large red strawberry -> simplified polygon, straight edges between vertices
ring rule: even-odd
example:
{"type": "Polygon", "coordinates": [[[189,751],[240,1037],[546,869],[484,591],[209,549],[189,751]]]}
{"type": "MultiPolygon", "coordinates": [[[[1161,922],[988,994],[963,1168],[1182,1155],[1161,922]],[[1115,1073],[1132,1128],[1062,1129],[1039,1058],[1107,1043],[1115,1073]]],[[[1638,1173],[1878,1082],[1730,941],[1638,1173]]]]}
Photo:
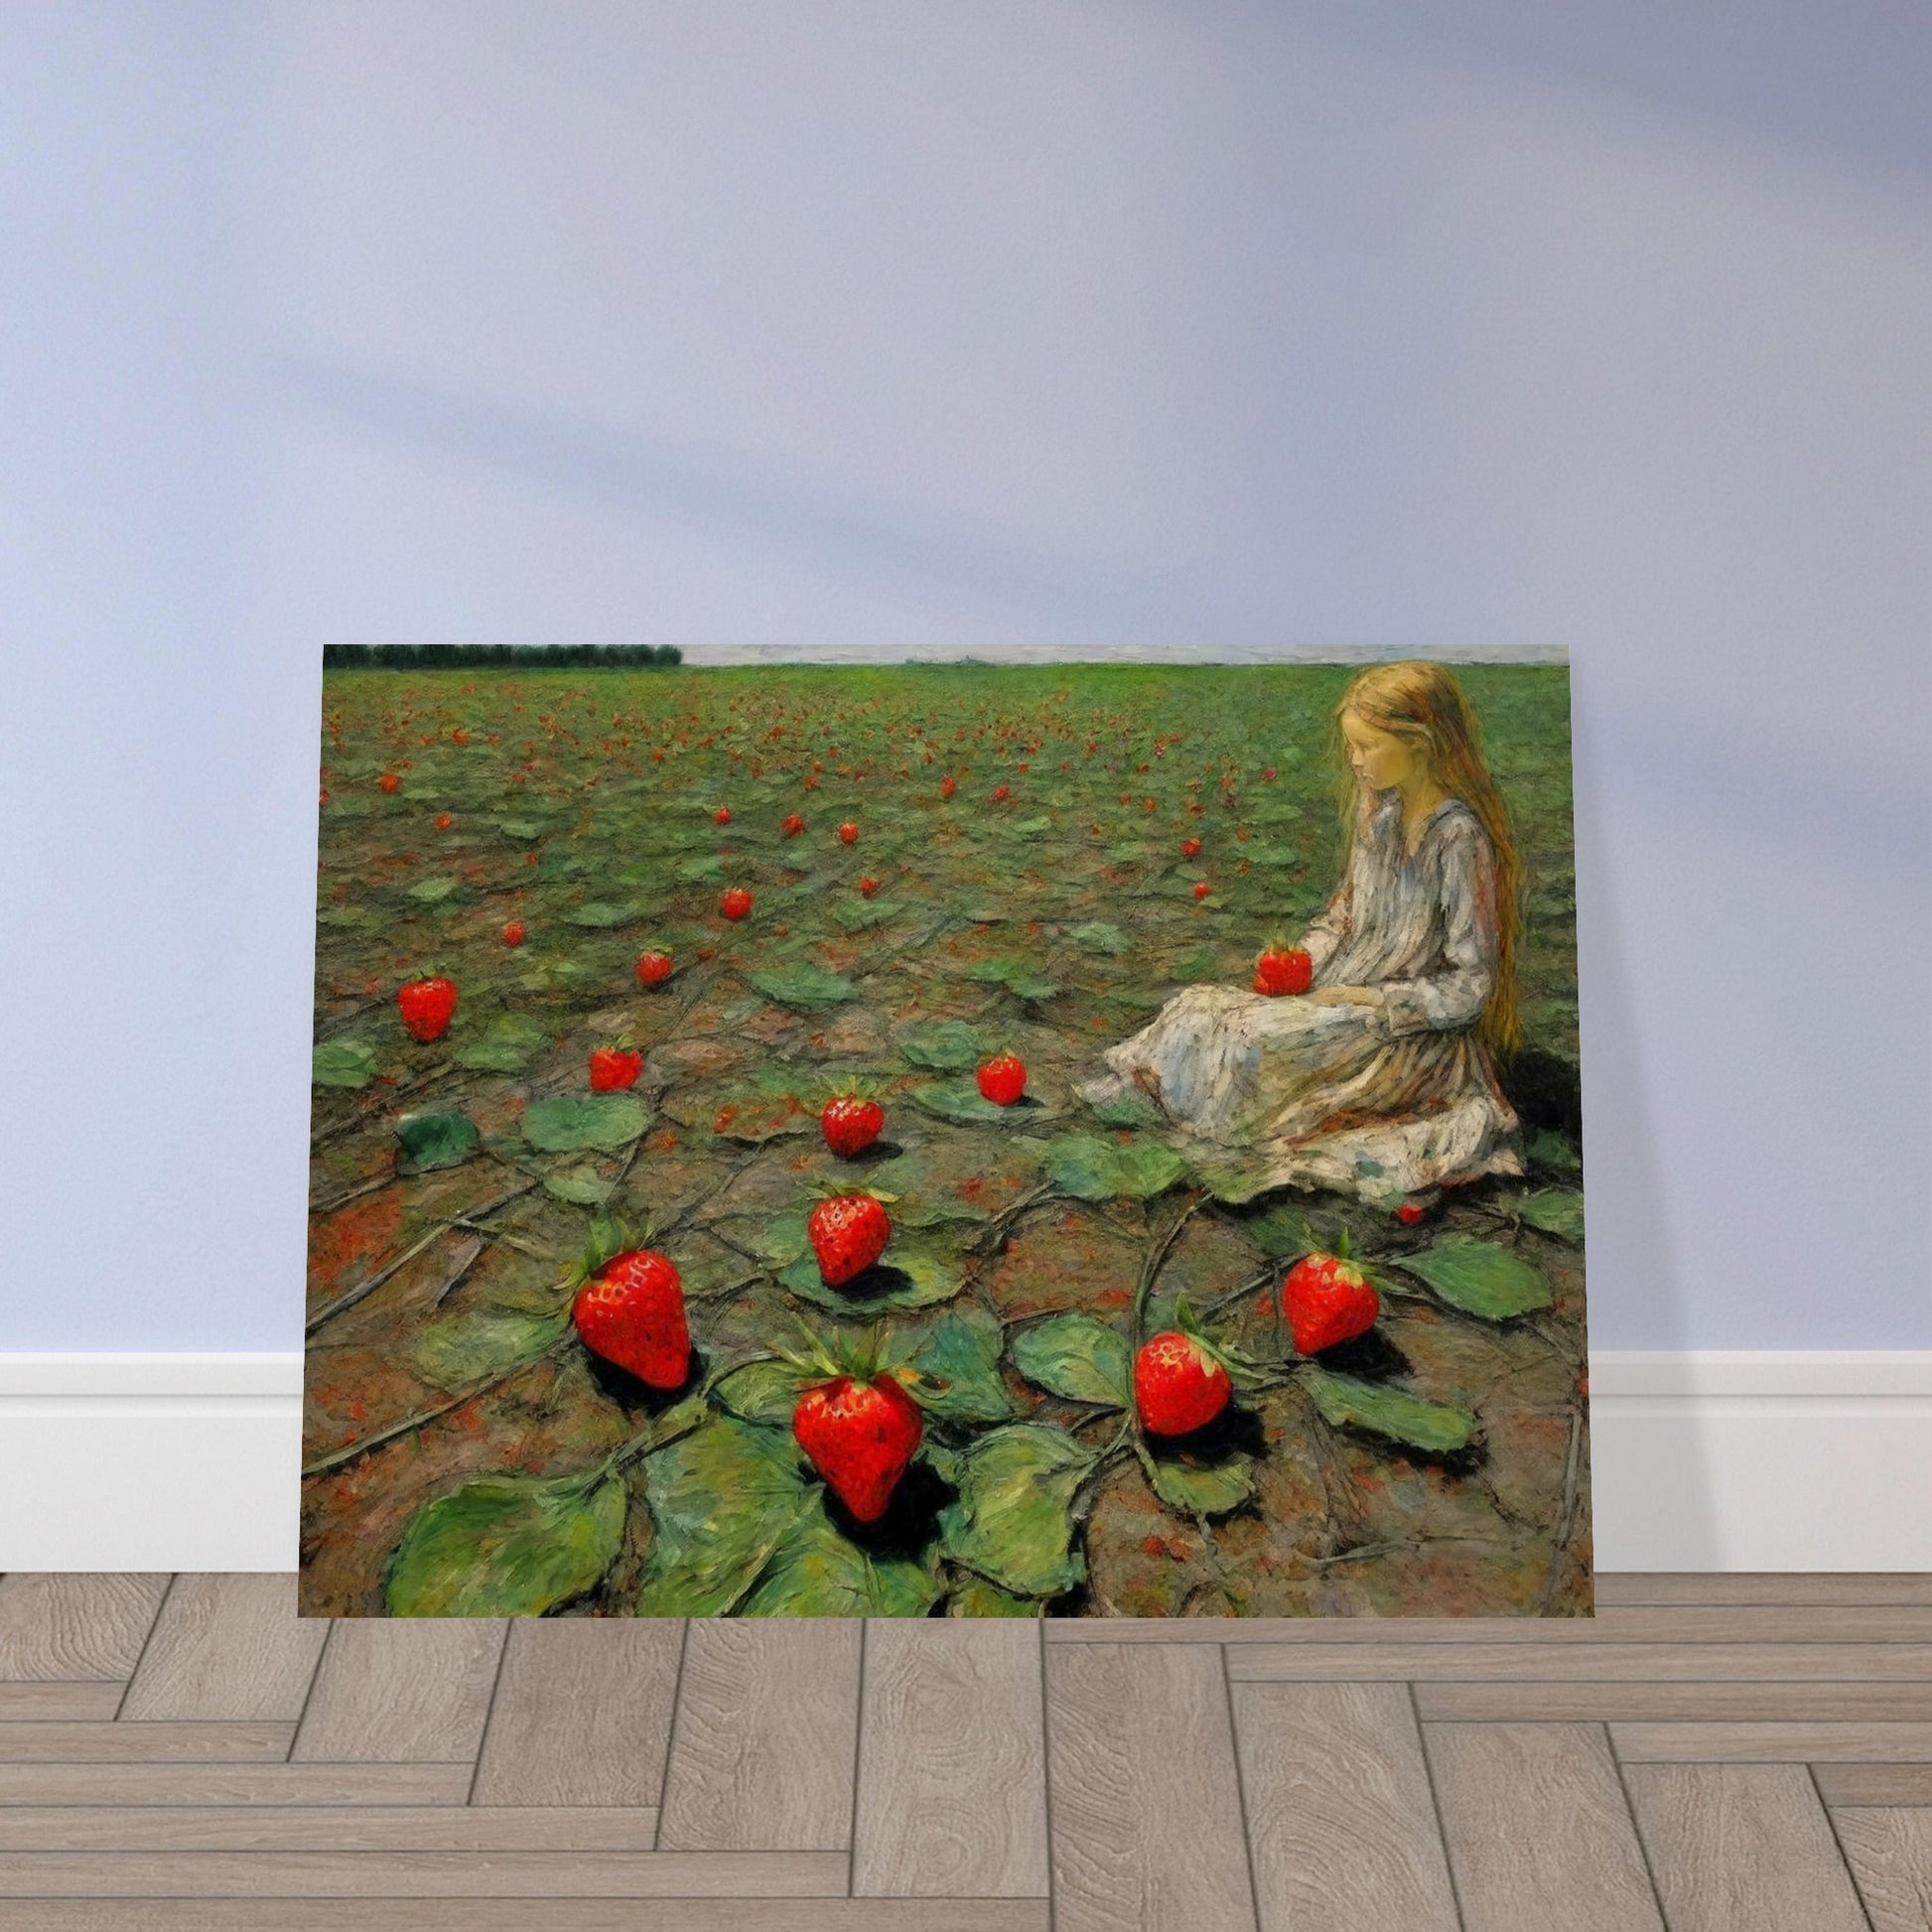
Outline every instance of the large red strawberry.
{"type": "Polygon", "coordinates": [[[1254,991],[1271,996],[1296,995],[1307,992],[1311,982],[1311,957],[1306,949],[1272,943],[1257,956],[1254,991]]]}
{"type": "Polygon", "coordinates": [[[841,1286],[875,1265],[891,1237],[891,1224],[884,1205],[870,1193],[839,1194],[818,1203],[808,1217],[807,1232],[825,1285],[841,1286]]]}
{"type": "Polygon", "coordinates": [[[875,1142],[884,1124],[884,1110],[876,1100],[856,1094],[839,1094],[825,1104],[820,1117],[821,1129],[828,1147],[842,1158],[853,1158],[875,1142]]]}
{"type": "Polygon", "coordinates": [[[617,1046],[594,1048],[589,1057],[589,1079],[592,1092],[620,1091],[631,1087],[640,1075],[642,1063],[642,1051],[617,1046]]]}
{"type": "Polygon", "coordinates": [[[645,986],[656,986],[671,977],[674,968],[671,956],[661,950],[649,949],[639,954],[635,969],[637,979],[645,986]]]}
{"type": "Polygon", "coordinates": [[[1026,1065],[1017,1055],[1009,1051],[995,1055],[978,1067],[976,1077],[979,1090],[983,1097],[999,1105],[1008,1106],[1016,1104],[1025,1092],[1028,1077],[1026,1065]]]}
{"type": "Polygon", "coordinates": [[[442,976],[428,976],[405,982],[397,991],[397,1002],[403,1024],[417,1040],[426,1042],[439,1038],[448,1027],[458,1002],[458,990],[453,982],[442,976]]]}
{"type": "Polygon", "coordinates": [[[1192,1337],[1176,1329],[1152,1336],[1140,1349],[1134,1363],[1135,1398],[1143,1428],[1152,1435],[1179,1436],[1200,1428],[1220,1414],[1230,1400],[1232,1384],[1226,1369],[1192,1337]]]}
{"type": "Polygon", "coordinates": [[[1304,1257],[1289,1270],[1282,1287],[1283,1310],[1290,1323],[1296,1349],[1300,1354],[1311,1355],[1361,1335],[1373,1325],[1379,1314],[1379,1297],[1356,1264],[1338,1255],[1318,1252],[1304,1257]]]}
{"type": "Polygon", "coordinates": [[[735,921],[742,919],[753,909],[753,896],[748,890],[741,888],[729,888],[721,895],[720,908],[725,918],[735,921]]]}
{"type": "Polygon", "coordinates": [[[811,1463],[855,1518],[870,1524],[886,1513],[894,1492],[920,1442],[923,1424],[918,1408],[893,1375],[883,1374],[866,1383],[846,1376],[804,1392],[793,1411],[793,1435],[811,1463]]]}
{"type": "Polygon", "coordinates": [[[572,1305],[573,1323],[586,1348],[660,1390],[679,1387],[688,1376],[690,1345],[680,1273],[665,1255],[638,1248],[620,1253],[597,1270],[578,1293],[572,1305]]]}

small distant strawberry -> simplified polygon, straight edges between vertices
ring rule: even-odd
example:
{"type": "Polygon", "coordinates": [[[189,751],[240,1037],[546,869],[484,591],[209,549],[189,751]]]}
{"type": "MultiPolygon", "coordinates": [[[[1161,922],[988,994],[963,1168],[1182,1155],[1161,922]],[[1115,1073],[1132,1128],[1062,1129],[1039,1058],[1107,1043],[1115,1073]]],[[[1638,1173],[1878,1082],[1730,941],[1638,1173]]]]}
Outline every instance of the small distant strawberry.
{"type": "Polygon", "coordinates": [[[840,1094],[830,1099],[821,1111],[820,1122],[823,1135],[832,1152],[844,1158],[853,1158],[875,1142],[882,1130],[885,1118],[884,1110],[875,1099],[854,1094],[840,1094]]]}
{"type": "Polygon", "coordinates": [[[720,806],[714,813],[715,822],[722,826],[730,823],[732,814],[728,807],[720,806]]]}
{"type": "Polygon", "coordinates": [[[435,821],[436,830],[449,830],[454,822],[452,814],[445,813],[439,815],[435,821]]]}
{"type": "Polygon", "coordinates": [[[1025,1062],[1008,1050],[993,1056],[978,1067],[976,1077],[979,1090],[985,1099],[1002,1106],[1009,1106],[1018,1102],[1025,1092],[1028,1074],[1025,1062]]]}
{"type": "Polygon", "coordinates": [[[1004,783],[1000,783],[995,787],[992,795],[996,801],[1005,801],[1010,795],[1010,787],[1004,783]]]}
{"type": "Polygon", "coordinates": [[[331,803],[331,793],[325,788],[320,791],[320,796],[319,800],[320,806],[325,808],[331,803]]]}
{"type": "Polygon", "coordinates": [[[872,1523],[882,1517],[923,1435],[920,1411],[895,1376],[884,1373],[865,1383],[847,1376],[805,1391],[793,1411],[793,1438],[830,1488],[858,1521],[872,1523]]]}
{"type": "Polygon", "coordinates": [[[729,888],[721,896],[720,908],[726,919],[734,921],[741,920],[753,909],[753,896],[748,890],[741,888],[729,888]]]}
{"type": "Polygon", "coordinates": [[[1311,956],[1303,948],[1289,946],[1278,941],[1270,943],[1257,957],[1254,991],[1271,996],[1296,995],[1307,992],[1311,982],[1311,956]]]}
{"type": "Polygon", "coordinates": [[[525,926],[521,920],[513,919],[505,923],[502,929],[502,939],[505,944],[512,947],[521,946],[526,935],[525,926]]]}
{"type": "Polygon", "coordinates": [[[857,841],[859,834],[859,828],[855,822],[847,821],[840,824],[836,832],[841,842],[849,845],[857,841]]]}
{"type": "Polygon", "coordinates": [[[1298,1353],[1311,1355],[1361,1335],[1372,1326],[1380,1314],[1377,1292],[1353,1262],[1337,1254],[1314,1252],[1298,1261],[1283,1280],[1282,1302],[1298,1353]]]}
{"type": "Polygon", "coordinates": [[[593,1093],[623,1090],[632,1086],[640,1075],[642,1063],[642,1051],[617,1046],[594,1048],[589,1057],[589,1080],[593,1093]]]}
{"type": "Polygon", "coordinates": [[[439,1038],[448,1027],[458,1002],[458,989],[449,979],[439,976],[426,976],[404,983],[398,990],[396,998],[403,1024],[417,1040],[426,1042],[439,1038]]]}
{"type": "Polygon", "coordinates": [[[863,897],[874,897],[880,889],[881,882],[875,877],[867,876],[860,881],[859,889],[863,897]]]}
{"type": "Polygon", "coordinates": [[[679,1388],[689,1373],[690,1342],[680,1275],[667,1256],[646,1248],[619,1253],[596,1269],[575,1297],[571,1311],[575,1328],[585,1347],[656,1389],[679,1388]]]}
{"type": "Polygon", "coordinates": [[[794,837],[803,832],[805,824],[802,816],[794,813],[783,819],[781,826],[782,835],[786,838],[794,837]]]}
{"type": "Polygon", "coordinates": [[[1180,842],[1180,851],[1183,856],[1190,859],[1196,857],[1201,849],[1201,841],[1195,837],[1187,837],[1180,842]]]}
{"type": "Polygon", "coordinates": [[[1423,1203],[1415,1201],[1404,1201],[1395,1208],[1395,1219],[1404,1226],[1414,1226],[1423,1221],[1427,1213],[1427,1208],[1423,1203]]]}
{"type": "Polygon", "coordinates": [[[947,775],[942,778],[940,785],[940,794],[943,799],[950,799],[956,790],[956,780],[952,775],[947,775]]]}
{"type": "Polygon", "coordinates": [[[382,774],[378,781],[379,787],[384,793],[394,793],[398,788],[400,780],[398,774],[393,771],[389,771],[382,774]]]}
{"type": "Polygon", "coordinates": [[[460,727],[453,729],[451,734],[452,742],[459,747],[466,747],[470,741],[470,735],[466,729],[460,727]]]}
{"type": "Polygon", "coordinates": [[[638,981],[645,986],[657,986],[672,976],[674,968],[673,961],[669,954],[659,950],[649,949],[640,953],[636,963],[635,971],[638,981]]]}
{"type": "Polygon", "coordinates": [[[1209,883],[1205,881],[1195,882],[1192,891],[1192,896],[1197,899],[1205,898],[1209,895],[1210,889],[1209,883]]]}
{"type": "Polygon", "coordinates": [[[1135,1398],[1143,1428],[1151,1435],[1179,1436],[1199,1429],[1219,1415],[1229,1402],[1233,1386],[1226,1370],[1194,1337],[1174,1329],[1152,1336],[1139,1350],[1134,1363],[1135,1398]]]}
{"type": "Polygon", "coordinates": [[[1273,782],[1277,776],[1277,767],[1270,765],[1264,769],[1263,775],[1264,781],[1273,782]]]}
{"type": "Polygon", "coordinates": [[[873,1266],[883,1254],[891,1237],[891,1224],[884,1205],[870,1193],[839,1194],[818,1202],[807,1219],[807,1233],[825,1285],[839,1287],[873,1266]]]}

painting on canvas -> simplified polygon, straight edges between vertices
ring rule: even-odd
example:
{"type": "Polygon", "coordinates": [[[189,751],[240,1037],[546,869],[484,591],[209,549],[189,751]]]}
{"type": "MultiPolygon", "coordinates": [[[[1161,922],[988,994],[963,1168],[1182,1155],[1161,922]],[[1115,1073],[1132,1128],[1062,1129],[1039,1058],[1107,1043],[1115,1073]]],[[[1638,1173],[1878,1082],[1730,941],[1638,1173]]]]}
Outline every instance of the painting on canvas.
{"type": "Polygon", "coordinates": [[[312,1615],[1581,1615],[1592,1607],[1568,665],[1496,660],[691,662],[673,648],[446,648],[330,649],[323,690],[301,1604],[312,1615]]]}

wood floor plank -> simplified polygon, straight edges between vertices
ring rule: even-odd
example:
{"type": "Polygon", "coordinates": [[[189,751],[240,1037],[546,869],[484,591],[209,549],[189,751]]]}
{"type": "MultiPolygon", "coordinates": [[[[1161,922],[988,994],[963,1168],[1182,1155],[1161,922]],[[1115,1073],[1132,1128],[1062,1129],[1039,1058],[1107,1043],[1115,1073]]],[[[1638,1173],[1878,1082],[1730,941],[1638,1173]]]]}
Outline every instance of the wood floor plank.
{"type": "Polygon", "coordinates": [[[1766,1932],[1769,1927],[1803,1928],[1803,1932],[1867,1932],[1856,1892],[1810,1778],[1801,1765],[1638,1765],[1625,1769],[1629,1794],[1672,1932],[1766,1932]]]}
{"type": "Polygon", "coordinates": [[[1327,1681],[1343,1669],[1351,1681],[1579,1683],[1600,1681],[1667,1682],[1932,1682],[1932,1646],[1871,1644],[1602,1644],[1575,1647],[1475,1642],[1368,1645],[1349,1649],[1342,1666],[1326,1646],[1298,1644],[1230,1644],[1227,1652],[1230,1677],[1236,1681],[1327,1681]]]}
{"type": "Polygon", "coordinates": [[[490,1807],[443,1804],[423,1806],[291,1805],[0,1807],[0,1851],[135,1852],[418,1851],[551,1852],[649,1851],[655,1834],[654,1808],[490,1807]]]}
{"type": "Polygon", "coordinates": [[[292,1765],[284,1762],[128,1764],[0,1762],[0,1806],[304,1806],[462,1805],[468,1799],[473,1771],[469,1763],[332,1764],[292,1765]]]}
{"type": "Polygon", "coordinates": [[[53,1680],[0,1682],[0,1722],[38,1721],[111,1722],[117,1715],[126,1686],[113,1680],[62,1682],[53,1680]]]}
{"type": "Polygon", "coordinates": [[[1828,1807],[1932,1807],[1932,1763],[1902,1764],[1827,1763],[1812,1764],[1811,1769],[1822,1798],[1828,1807]]]}
{"type": "Polygon", "coordinates": [[[1457,1932],[1459,1921],[1411,1699],[1405,1687],[1372,1683],[1243,1684],[1234,1693],[1235,1733],[1242,1771],[1261,1932],[1359,1932],[1366,1927],[1400,1927],[1405,1932],[1457,1932]]]}
{"type": "MultiPolygon", "coordinates": [[[[538,1923],[542,1932],[1050,1932],[1046,1901],[998,1899],[914,1900],[780,1898],[551,1899],[535,1920],[527,1899],[392,1898],[358,1898],[353,1915],[354,1932],[528,1932],[538,1923]]],[[[10,1904],[0,1899],[0,1932],[264,1932],[264,1909],[257,1899],[100,1900],[39,1898],[10,1904]]],[[[340,1902],[282,1897],[274,1900],[273,1932],[343,1932],[344,1914],[340,1902]]]]}
{"type": "Polygon", "coordinates": [[[866,1622],[852,1890],[862,1896],[1046,1896],[1049,1888],[1039,1622],[1030,1619],[873,1619],[866,1622]]]}
{"type": "Polygon", "coordinates": [[[524,1618],[512,1622],[480,1760],[473,1801],[480,1805],[656,1807],[661,1795],[683,1635],[679,1619],[524,1618]]]}
{"type": "Polygon", "coordinates": [[[689,1623],[660,1815],[659,1847],[668,1851],[845,1851],[851,1844],[863,1619],[693,1619],[689,1623]]]}
{"type": "Polygon", "coordinates": [[[0,1577],[0,1680],[126,1680],[131,1676],[170,1580],[166,1574],[10,1573],[0,1577]]]}
{"type": "Polygon", "coordinates": [[[1875,1932],[1921,1932],[1932,1923],[1932,1808],[1852,1808],[1834,1814],[1838,1837],[1875,1932]]]}
{"type": "Polygon", "coordinates": [[[1106,1617],[1046,1619],[1042,1631],[1048,1643],[1222,1642],[1233,1644],[1305,1644],[1312,1647],[1475,1642],[1584,1648],[1598,1643],[1932,1643],[1932,1605],[1779,1605],[1611,1606],[1590,1617],[1531,1616],[1504,1618],[1344,1616],[1331,1618],[1226,1617],[1114,1618],[1106,1617]]]}
{"type": "Polygon", "coordinates": [[[292,1754],[294,1762],[421,1762],[445,1759],[474,1763],[482,1741],[505,1634],[501,1619],[341,1619],[332,1626],[292,1754]]]}
{"type": "Polygon", "coordinates": [[[0,1724],[0,1765],[72,1762],[137,1764],[202,1760],[228,1763],[285,1759],[296,1728],[292,1723],[157,1723],[149,1724],[29,1722],[0,1724]]]}
{"type": "Polygon", "coordinates": [[[0,1853],[0,1897],[362,1897],[550,1898],[567,1897],[765,1897],[844,1896],[848,1862],[842,1853],[0,1853]]]}
{"type": "Polygon", "coordinates": [[[1585,1725],[1439,1724],[1423,1729],[1466,1932],[1662,1932],[1663,1924],[1613,1759],[1601,1726],[1585,1725]]]}
{"type": "Polygon", "coordinates": [[[178,1577],[157,1619],[121,1711],[122,1720],[299,1720],[328,1630],[326,1621],[297,1616],[295,1573],[184,1575],[178,1577]]]}
{"type": "Polygon", "coordinates": [[[1847,1723],[1885,1720],[1932,1721],[1932,1683],[1745,1682],[1725,1683],[1666,1682],[1499,1683],[1421,1683],[1415,1688],[1421,1715],[1426,1721],[1708,1722],[1797,1720],[1847,1723]]]}
{"type": "Polygon", "coordinates": [[[1091,1644],[1050,1649],[1046,1658],[1047,1753],[1055,1932],[1256,1932],[1257,1922],[1244,1837],[1239,1776],[1220,1656],[1196,1644],[1147,1648],[1091,1644]]]}
{"type": "Polygon", "coordinates": [[[1932,1761],[1932,1724],[1867,1722],[1841,1724],[1817,1722],[1768,1722],[1728,1724],[1612,1724],[1611,1738],[1618,1757],[1625,1764],[1721,1762],[1761,1763],[1859,1762],[1889,1763],[1932,1761]]]}
{"type": "Polygon", "coordinates": [[[1638,1605],[1729,1604],[1778,1605],[1932,1605],[1932,1575],[1917,1573],[1598,1573],[1593,1583],[1597,1609],[1638,1605]]]}

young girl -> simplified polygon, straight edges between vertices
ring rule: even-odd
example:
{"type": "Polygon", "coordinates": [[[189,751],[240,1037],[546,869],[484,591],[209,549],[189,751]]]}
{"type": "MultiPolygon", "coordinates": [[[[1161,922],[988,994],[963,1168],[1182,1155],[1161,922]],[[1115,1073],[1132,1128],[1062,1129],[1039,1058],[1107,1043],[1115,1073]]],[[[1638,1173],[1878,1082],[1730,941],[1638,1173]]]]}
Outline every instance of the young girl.
{"type": "Polygon", "coordinates": [[[1105,1067],[1074,1089],[1096,1105],[1141,1085],[1182,1131],[1227,1149],[1243,1197],[1286,1184],[1336,1189],[1386,1206],[1488,1174],[1523,1174],[1520,1123],[1499,1085],[1492,1054],[1520,1041],[1514,967],[1525,882],[1503,803],[1482,761],[1476,723],[1451,673],[1434,662],[1408,661],[1373,666],[1352,679],[1337,708],[1337,752],[1344,768],[1342,884],[1301,941],[1312,958],[1311,992],[1273,997],[1208,983],[1177,993],[1145,1029],[1104,1052],[1105,1067]]]}

